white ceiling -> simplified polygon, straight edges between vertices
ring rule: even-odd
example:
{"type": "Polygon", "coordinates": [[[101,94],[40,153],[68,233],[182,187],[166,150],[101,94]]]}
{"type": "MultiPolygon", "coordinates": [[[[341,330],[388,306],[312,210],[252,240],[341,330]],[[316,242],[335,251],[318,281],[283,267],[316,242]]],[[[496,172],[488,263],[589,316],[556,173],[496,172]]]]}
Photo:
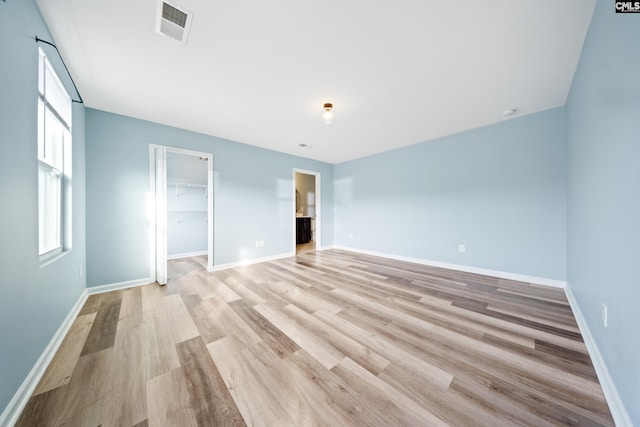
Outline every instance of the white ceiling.
{"type": "Polygon", "coordinates": [[[87,106],[306,157],[336,163],[505,120],[503,110],[517,108],[515,117],[565,105],[596,0],[459,0],[455,2],[428,0],[315,0],[174,0],[195,14],[186,46],[155,32],[158,0],[36,0],[87,106]],[[328,126],[321,121],[322,104],[331,101],[337,118],[328,126]]]}

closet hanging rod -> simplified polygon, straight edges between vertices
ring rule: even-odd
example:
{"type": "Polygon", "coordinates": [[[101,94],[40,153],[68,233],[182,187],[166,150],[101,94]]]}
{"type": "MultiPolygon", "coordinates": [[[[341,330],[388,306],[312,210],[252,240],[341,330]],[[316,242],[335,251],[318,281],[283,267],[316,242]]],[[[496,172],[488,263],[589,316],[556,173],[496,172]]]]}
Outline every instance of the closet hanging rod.
{"type": "Polygon", "coordinates": [[[36,35],[35,39],[37,43],[44,43],[53,47],[56,51],[61,61],[78,96],[79,100],[76,100],[72,98],[72,102],[79,103],[84,103],[84,102],[74,81],[71,75],[56,45],[48,41],[41,39],[36,35]]]}

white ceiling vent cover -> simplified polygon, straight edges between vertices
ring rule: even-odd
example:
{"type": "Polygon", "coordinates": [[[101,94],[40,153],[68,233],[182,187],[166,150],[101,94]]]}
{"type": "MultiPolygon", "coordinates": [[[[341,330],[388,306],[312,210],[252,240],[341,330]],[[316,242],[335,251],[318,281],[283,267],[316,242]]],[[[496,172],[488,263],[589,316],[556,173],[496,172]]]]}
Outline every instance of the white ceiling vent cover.
{"type": "Polygon", "coordinates": [[[186,44],[187,38],[192,20],[193,14],[182,7],[172,2],[164,1],[160,1],[159,4],[156,31],[171,38],[186,44]]]}

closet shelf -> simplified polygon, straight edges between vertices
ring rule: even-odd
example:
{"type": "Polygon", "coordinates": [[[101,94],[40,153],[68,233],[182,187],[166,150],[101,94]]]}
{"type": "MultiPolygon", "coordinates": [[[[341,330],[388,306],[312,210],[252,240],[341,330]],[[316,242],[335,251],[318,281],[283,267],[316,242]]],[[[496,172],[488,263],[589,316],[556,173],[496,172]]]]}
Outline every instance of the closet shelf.
{"type": "Polygon", "coordinates": [[[205,184],[195,184],[191,183],[175,182],[171,182],[171,181],[166,184],[169,186],[180,186],[192,188],[205,188],[208,186],[205,184]]]}
{"type": "MultiPolygon", "coordinates": [[[[190,214],[195,213],[203,216],[204,223],[208,223],[208,211],[204,210],[167,210],[167,213],[175,214],[175,223],[178,224],[184,222],[185,218],[184,219],[185,214],[190,214]]],[[[193,217],[192,214],[188,216],[193,217]]]]}
{"type": "Polygon", "coordinates": [[[204,189],[203,197],[208,199],[208,185],[202,184],[195,184],[187,183],[173,182],[169,181],[167,186],[175,186],[175,197],[180,198],[182,194],[180,192],[181,187],[185,188],[194,189],[204,189]]]}

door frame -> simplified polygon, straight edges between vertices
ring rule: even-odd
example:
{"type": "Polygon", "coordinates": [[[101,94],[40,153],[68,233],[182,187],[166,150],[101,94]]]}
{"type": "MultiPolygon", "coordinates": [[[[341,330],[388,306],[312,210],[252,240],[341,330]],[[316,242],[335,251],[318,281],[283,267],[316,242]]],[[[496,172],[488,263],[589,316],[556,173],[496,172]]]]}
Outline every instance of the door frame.
{"type": "Polygon", "coordinates": [[[293,196],[293,213],[294,211],[293,220],[293,255],[296,256],[296,186],[296,173],[311,175],[315,177],[315,204],[316,214],[314,219],[315,221],[315,249],[320,251],[321,247],[321,172],[295,168],[293,168],[292,194],[293,196]]]}
{"type": "Polygon", "coordinates": [[[147,200],[147,211],[150,225],[149,254],[150,281],[155,281],[164,286],[167,282],[167,217],[166,213],[167,207],[167,188],[166,165],[167,153],[183,154],[198,157],[207,157],[207,216],[208,250],[207,271],[213,271],[213,257],[214,253],[213,226],[213,183],[213,164],[214,158],[213,153],[203,152],[155,144],[149,144],[149,190],[147,200]]]}

